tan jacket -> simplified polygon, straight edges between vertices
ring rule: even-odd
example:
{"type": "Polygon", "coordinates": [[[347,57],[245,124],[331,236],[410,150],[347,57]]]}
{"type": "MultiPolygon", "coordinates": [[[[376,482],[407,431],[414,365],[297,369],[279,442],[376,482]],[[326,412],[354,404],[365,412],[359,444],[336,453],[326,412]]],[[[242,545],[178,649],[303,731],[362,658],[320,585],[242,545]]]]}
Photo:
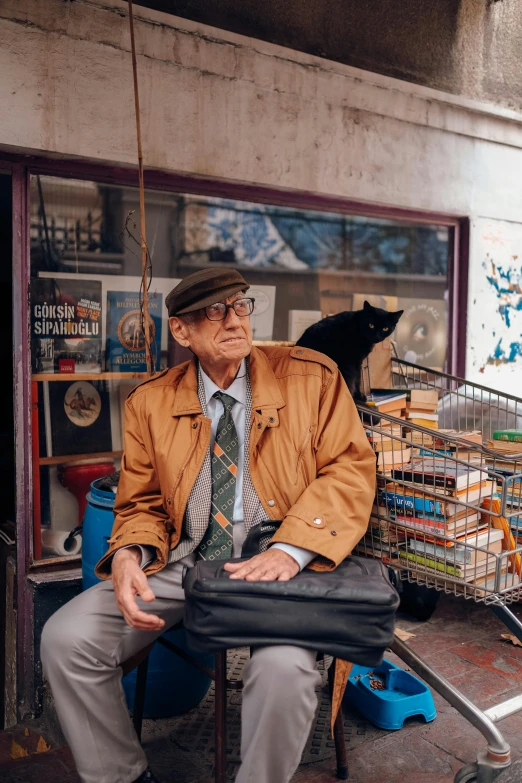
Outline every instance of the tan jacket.
{"type": "MultiPolygon", "coordinates": [[[[252,412],[250,436],[250,471],[253,484],[268,518],[284,520],[273,540],[306,548],[319,554],[310,566],[315,569],[332,569],[348,555],[366,530],[375,491],[375,455],[369,444],[351,396],[333,361],[322,354],[305,348],[253,347],[250,356],[250,375],[252,391],[252,412]]],[[[132,543],[156,547],[157,559],[145,569],[149,575],[166,566],[169,550],[176,547],[180,538],[187,501],[209,446],[211,422],[202,413],[197,393],[196,361],[192,360],[167,371],[140,385],[126,402],[125,447],[115,508],[115,519],[109,550],[96,567],[96,575],[105,579],[110,577],[110,557],[121,547],[132,543]]]]}

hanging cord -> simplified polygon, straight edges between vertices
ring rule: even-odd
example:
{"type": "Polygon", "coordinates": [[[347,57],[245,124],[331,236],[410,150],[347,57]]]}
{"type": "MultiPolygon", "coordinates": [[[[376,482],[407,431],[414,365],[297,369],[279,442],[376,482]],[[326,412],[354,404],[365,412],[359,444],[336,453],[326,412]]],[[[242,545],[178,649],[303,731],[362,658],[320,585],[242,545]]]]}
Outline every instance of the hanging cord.
{"type": "Polygon", "coordinates": [[[148,275],[153,273],[146,242],[145,204],[143,158],[142,147],[139,98],[134,30],[133,9],[132,0],[128,0],[133,75],[135,106],[138,160],[139,184],[140,218],[141,267],[142,273],[140,289],[140,298],[141,328],[144,336],[147,370],[148,375],[152,375],[154,371],[154,363],[151,348],[151,324],[149,316],[149,283],[148,275]]]}

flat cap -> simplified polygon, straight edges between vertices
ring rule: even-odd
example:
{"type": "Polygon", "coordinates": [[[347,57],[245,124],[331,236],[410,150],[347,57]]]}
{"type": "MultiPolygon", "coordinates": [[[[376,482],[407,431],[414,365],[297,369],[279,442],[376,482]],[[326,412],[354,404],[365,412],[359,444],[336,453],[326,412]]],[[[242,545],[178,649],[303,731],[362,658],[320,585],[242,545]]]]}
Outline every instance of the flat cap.
{"type": "Polygon", "coordinates": [[[167,296],[165,302],[170,317],[190,313],[222,300],[238,292],[250,288],[243,277],[236,269],[218,268],[200,270],[182,279],[178,284],[167,296]]]}

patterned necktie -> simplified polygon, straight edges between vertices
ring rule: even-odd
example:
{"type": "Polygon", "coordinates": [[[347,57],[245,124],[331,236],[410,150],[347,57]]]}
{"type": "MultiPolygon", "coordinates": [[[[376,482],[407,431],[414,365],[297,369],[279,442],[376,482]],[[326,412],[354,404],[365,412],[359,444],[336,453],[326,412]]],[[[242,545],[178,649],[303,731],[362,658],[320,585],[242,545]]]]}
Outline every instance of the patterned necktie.
{"type": "Polygon", "coordinates": [[[218,423],[211,463],[212,491],[212,501],[209,525],[198,549],[197,558],[208,560],[225,559],[231,557],[233,544],[233,517],[235,497],[239,447],[237,434],[231,412],[236,400],[232,397],[222,392],[216,392],[213,396],[223,403],[224,411],[218,423]]]}

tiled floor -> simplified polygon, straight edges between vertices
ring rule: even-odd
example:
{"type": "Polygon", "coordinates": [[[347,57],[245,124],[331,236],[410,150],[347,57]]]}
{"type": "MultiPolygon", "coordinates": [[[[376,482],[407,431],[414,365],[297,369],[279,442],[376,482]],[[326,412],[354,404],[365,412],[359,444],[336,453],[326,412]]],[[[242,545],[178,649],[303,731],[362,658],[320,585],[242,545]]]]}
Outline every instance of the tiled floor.
{"type": "MultiPolygon", "coordinates": [[[[398,625],[414,634],[407,644],[479,706],[483,708],[522,692],[522,649],[502,640],[500,635],[507,630],[487,608],[469,601],[443,596],[435,613],[427,623],[421,623],[403,617],[398,625]]],[[[347,705],[344,713],[351,783],[453,783],[456,772],[465,764],[475,761],[477,752],[486,747],[481,735],[441,698],[435,694],[438,717],[429,725],[413,720],[397,733],[376,729],[347,705]]],[[[0,733],[0,781],[6,783],[79,783],[69,749],[55,741],[42,722],[0,733]],[[50,750],[37,753],[39,735],[51,746],[50,750]],[[13,760],[13,748],[21,757],[13,760]]],[[[143,739],[151,765],[160,780],[166,783],[211,783],[211,743],[203,753],[186,742],[188,717],[146,722],[143,739]]],[[[323,739],[318,759],[314,761],[310,746],[292,783],[330,783],[335,780],[334,771],[335,763],[333,747],[323,739]]],[[[522,758],[522,713],[508,718],[499,725],[512,748],[514,760],[522,758]]],[[[230,705],[231,721],[239,717],[239,700],[235,696],[230,705]]],[[[230,772],[232,781],[237,748],[230,747],[230,772]]],[[[522,783],[522,769],[514,771],[513,783],[522,783]]],[[[514,612],[522,615],[522,606],[515,605],[514,612]]],[[[404,665],[389,653],[386,657],[404,665]]]]}

